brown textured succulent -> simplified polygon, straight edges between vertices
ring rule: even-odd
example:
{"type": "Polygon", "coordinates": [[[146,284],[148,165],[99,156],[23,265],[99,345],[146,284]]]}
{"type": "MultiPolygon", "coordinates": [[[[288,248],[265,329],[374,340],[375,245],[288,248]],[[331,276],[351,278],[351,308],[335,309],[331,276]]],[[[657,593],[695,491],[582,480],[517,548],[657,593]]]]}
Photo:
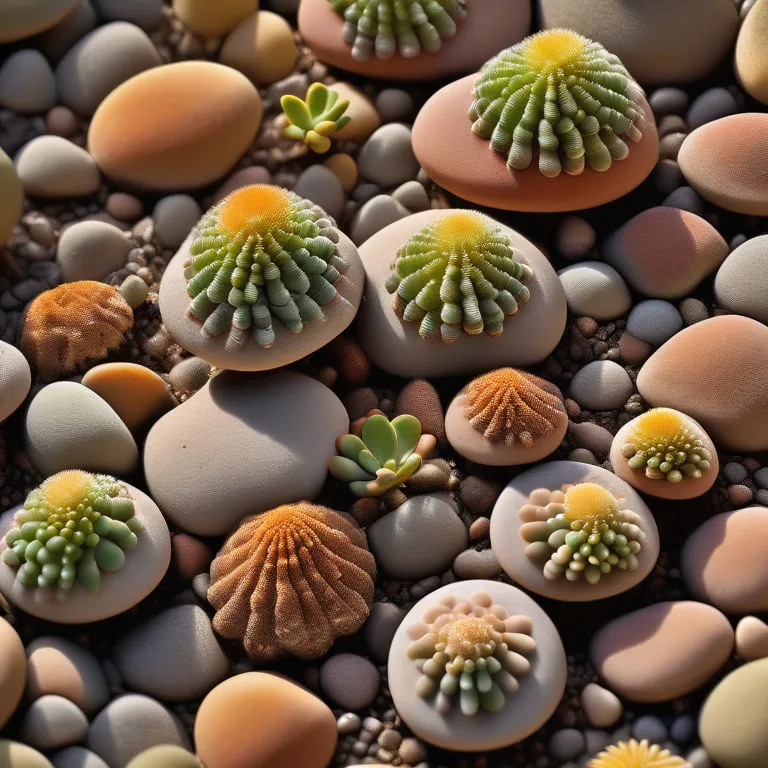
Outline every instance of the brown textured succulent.
{"type": "Polygon", "coordinates": [[[357,632],[368,616],[374,593],[375,561],[367,546],[365,535],[351,519],[333,510],[306,502],[282,506],[246,519],[224,544],[211,566],[208,599],[216,610],[212,625],[222,637],[241,640],[248,655],[260,661],[267,661],[290,655],[305,659],[315,659],[328,651],[336,638],[357,632]]]}
{"type": "Polygon", "coordinates": [[[20,332],[20,345],[22,351],[42,379],[53,379],[70,373],[87,360],[100,360],[123,342],[124,334],[133,326],[133,312],[116,288],[96,281],[78,281],[64,284],[40,294],[28,306],[20,332]]]}
{"type": "Polygon", "coordinates": [[[538,440],[552,434],[565,411],[560,390],[553,384],[526,372],[512,368],[501,368],[476,378],[468,384],[463,393],[464,414],[474,428],[493,442],[503,442],[510,447],[518,442],[528,449],[538,440]]]}

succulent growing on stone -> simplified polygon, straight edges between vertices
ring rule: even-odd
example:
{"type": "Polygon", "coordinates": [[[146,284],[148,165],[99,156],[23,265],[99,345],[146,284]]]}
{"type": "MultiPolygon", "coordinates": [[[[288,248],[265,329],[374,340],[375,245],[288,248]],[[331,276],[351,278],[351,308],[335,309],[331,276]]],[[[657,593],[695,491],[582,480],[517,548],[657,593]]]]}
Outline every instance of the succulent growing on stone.
{"type": "Polygon", "coordinates": [[[328,651],[336,638],[356,632],[367,619],[374,594],[375,560],[368,550],[365,534],[348,516],[307,501],[283,506],[246,519],[225,543],[211,565],[208,599],[216,610],[212,625],[222,637],[241,640],[248,655],[263,662],[290,655],[305,659],[315,659],[328,651]]]}
{"type": "Polygon", "coordinates": [[[5,539],[8,548],[3,554],[3,563],[17,569],[17,580],[26,587],[71,589],[76,583],[93,592],[98,591],[100,584],[100,571],[118,571],[125,562],[125,551],[136,547],[143,526],[135,513],[135,508],[127,487],[110,476],[96,475],[79,470],[65,470],[52,476],[28,495],[23,507],[14,517],[14,527],[7,532],[5,539]]]}
{"type": "Polygon", "coordinates": [[[477,591],[466,598],[445,597],[425,612],[422,625],[424,632],[407,647],[408,656],[418,664],[422,673],[416,685],[416,693],[424,699],[434,696],[436,709],[444,714],[451,710],[457,698],[462,714],[469,716],[475,715],[481,708],[492,713],[502,709],[506,701],[519,687],[518,678],[528,673],[531,665],[526,656],[535,652],[536,644],[531,635],[533,622],[526,616],[510,616],[503,606],[494,604],[491,595],[477,591]]]}
{"type": "Polygon", "coordinates": [[[344,18],[343,37],[345,42],[352,45],[352,58],[361,61],[367,61],[373,53],[378,59],[390,59],[397,52],[405,58],[414,58],[424,51],[435,53],[440,49],[442,40],[455,36],[458,22],[466,17],[465,0],[329,0],[331,7],[344,18]]]}
{"type": "Polygon", "coordinates": [[[583,577],[589,584],[597,584],[603,576],[609,575],[614,568],[633,570],[639,566],[638,557],[645,535],[640,527],[641,517],[630,510],[621,510],[618,499],[609,491],[596,483],[585,482],[572,485],[564,485],[561,490],[536,489],[529,495],[529,502],[520,509],[519,515],[523,524],[520,530],[522,538],[529,543],[525,550],[527,557],[542,562],[543,576],[553,580],[564,577],[570,581],[577,581],[583,577]]]}
{"type": "Polygon", "coordinates": [[[535,441],[551,434],[565,413],[562,396],[557,386],[526,372],[512,368],[502,368],[477,377],[463,391],[464,414],[474,428],[493,442],[502,442],[509,447],[519,443],[527,448],[532,447],[535,441]]]}
{"type": "Polygon", "coordinates": [[[291,124],[284,129],[283,134],[286,138],[302,141],[317,153],[325,153],[330,149],[331,143],[330,137],[350,122],[351,118],[343,115],[350,103],[348,99],[339,101],[339,92],[329,89],[319,81],[309,86],[304,100],[290,94],[283,95],[280,100],[281,108],[291,124]]]}
{"type": "Polygon", "coordinates": [[[533,276],[532,268],[518,260],[523,255],[511,246],[509,239],[491,218],[468,210],[449,214],[413,235],[398,252],[384,287],[393,295],[393,309],[405,322],[419,322],[419,335],[426,340],[456,341],[463,330],[472,335],[483,333],[494,336],[502,333],[506,316],[515,314],[521,305],[530,299],[530,291],[522,284],[533,276]]]}
{"type": "Polygon", "coordinates": [[[275,342],[273,319],[297,334],[305,324],[323,316],[322,307],[332,303],[338,294],[333,284],[349,266],[338,255],[339,234],[334,221],[317,206],[280,187],[269,185],[249,185],[236,190],[209,210],[197,225],[185,269],[188,293],[191,299],[187,314],[202,323],[201,335],[212,338],[228,330],[227,344],[236,347],[245,343],[250,329],[257,343],[267,349],[275,342]]]}
{"type": "Polygon", "coordinates": [[[431,454],[437,444],[433,435],[421,435],[421,424],[415,417],[405,414],[390,420],[382,413],[374,413],[363,421],[360,435],[346,434],[337,438],[336,447],[338,454],[329,460],[329,471],[335,478],[348,483],[353,494],[360,497],[378,496],[402,484],[421,467],[423,459],[431,454]]]}
{"type": "Polygon", "coordinates": [[[628,440],[621,448],[622,455],[633,470],[644,473],[649,479],[679,483],[685,478],[700,479],[703,473],[709,469],[712,456],[705,446],[704,437],[695,423],[683,414],[671,408],[654,408],[633,420],[628,440]]]}
{"type": "Polygon", "coordinates": [[[639,104],[643,93],[616,56],[609,53],[599,44],[569,30],[554,29],[542,31],[503,51],[484,65],[474,86],[474,99],[469,111],[473,133],[489,141],[494,150],[505,155],[509,169],[522,171],[531,165],[538,147],[538,168],[546,177],[557,177],[562,170],[571,175],[581,174],[587,165],[597,171],[606,171],[614,161],[628,157],[629,148],[624,139],[634,142],[641,140],[645,114],[639,104]]]}
{"type": "Polygon", "coordinates": [[[639,742],[631,738],[628,742],[619,741],[616,745],[610,745],[588,763],[588,768],[693,768],[686,760],[657,745],[650,745],[647,738],[639,742]]]}

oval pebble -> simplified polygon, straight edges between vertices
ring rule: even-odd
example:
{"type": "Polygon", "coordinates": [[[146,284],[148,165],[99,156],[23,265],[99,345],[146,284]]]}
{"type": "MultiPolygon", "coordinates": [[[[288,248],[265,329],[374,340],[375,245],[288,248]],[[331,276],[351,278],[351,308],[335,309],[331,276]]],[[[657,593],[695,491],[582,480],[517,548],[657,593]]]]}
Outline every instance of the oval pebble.
{"type": "Polygon", "coordinates": [[[27,678],[27,666],[22,642],[13,626],[0,616],[0,690],[4,691],[0,701],[0,728],[4,727],[14,712],[21,699],[27,678]]]}
{"type": "Polygon", "coordinates": [[[15,159],[16,169],[28,197],[53,198],[79,197],[93,194],[101,188],[101,178],[97,166],[89,153],[71,142],[58,136],[47,135],[36,138],[24,145],[15,159]]]}
{"type": "Polygon", "coordinates": [[[36,750],[22,743],[5,739],[0,739],[0,752],[3,756],[5,765],[9,768],[54,768],[46,757],[36,750]]]}
{"type": "Polygon", "coordinates": [[[737,654],[746,661],[752,661],[768,657],[768,625],[755,616],[745,616],[738,623],[735,630],[735,646],[737,654]]]}
{"type": "Polygon", "coordinates": [[[334,139],[361,142],[365,141],[381,124],[381,119],[372,101],[362,92],[347,82],[335,82],[331,89],[339,94],[339,100],[349,100],[350,103],[344,115],[350,118],[350,122],[334,135],[334,139]]]}
{"type": "Polygon", "coordinates": [[[170,250],[176,251],[198,222],[202,215],[202,211],[196,200],[189,195],[183,194],[166,196],[159,200],[154,209],[152,215],[155,225],[155,234],[161,245],[170,250]]]}
{"type": "Polygon", "coordinates": [[[42,750],[58,749],[83,741],[88,732],[88,721],[84,713],[71,700],[55,695],[44,695],[33,702],[28,709],[21,724],[19,735],[29,745],[42,750]]]}
{"type": "Polygon", "coordinates": [[[591,362],[576,372],[569,387],[569,396],[584,408],[595,411],[602,411],[613,410],[622,408],[634,391],[634,386],[627,372],[617,363],[608,360],[591,362]]]}
{"type": "Polygon", "coordinates": [[[36,49],[24,49],[10,55],[0,67],[0,105],[19,114],[41,114],[53,107],[56,103],[56,84],[52,70],[44,56],[36,49]]]}
{"type": "Polygon", "coordinates": [[[557,274],[565,292],[568,308],[573,315],[593,318],[597,320],[614,320],[626,313],[632,306],[631,296],[625,282],[619,273],[610,265],[594,261],[588,261],[566,267],[557,274]]]}
{"type": "Polygon", "coordinates": [[[294,193],[317,204],[334,219],[342,219],[346,197],[340,181],[330,169],[322,165],[311,165],[301,173],[293,189],[294,193]]]}
{"type": "Polygon", "coordinates": [[[361,630],[368,652],[380,663],[386,663],[390,646],[396,630],[405,616],[406,611],[393,603],[374,602],[371,607],[369,617],[361,630]]]}
{"type": "Polygon", "coordinates": [[[209,363],[197,357],[192,357],[184,359],[173,367],[168,375],[169,382],[176,391],[184,393],[189,393],[197,391],[207,383],[211,372],[211,367],[209,363]]]}
{"type": "Polygon", "coordinates": [[[576,216],[568,216],[559,224],[556,235],[556,243],[558,252],[565,258],[569,260],[579,260],[589,255],[596,242],[596,234],[593,227],[583,218],[576,216]]]}
{"type": "Polygon", "coordinates": [[[452,570],[459,579],[491,579],[500,574],[503,570],[493,550],[489,548],[482,550],[469,549],[458,554],[452,563],[452,570]]]}
{"type": "Polygon", "coordinates": [[[204,37],[220,37],[235,27],[244,19],[258,9],[259,0],[223,0],[212,5],[210,0],[171,0],[174,13],[187,29],[204,37]]]}
{"type": "Polygon", "coordinates": [[[202,765],[195,755],[183,748],[171,745],[160,745],[151,748],[139,754],[128,764],[127,768],[202,768],[202,765]]]}
{"type": "Polygon", "coordinates": [[[366,201],[355,214],[350,226],[350,236],[353,242],[359,246],[378,232],[393,223],[408,216],[410,212],[401,204],[389,195],[379,194],[366,201]]]}
{"type": "Polygon", "coordinates": [[[669,734],[667,728],[659,718],[651,715],[645,715],[640,717],[633,723],[632,730],[632,734],[635,739],[639,741],[645,739],[654,744],[662,744],[669,739],[669,734]]]}
{"type": "Polygon", "coordinates": [[[72,282],[80,280],[103,280],[109,273],[122,269],[126,264],[132,245],[119,228],[100,221],[80,221],[65,229],[57,243],[56,260],[61,269],[61,274],[63,282],[72,282]]]}
{"type": "Polygon", "coordinates": [[[751,239],[736,248],[721,265],[715,278],[714,287],[715,297],[719,306],[732,312],[750,317],[768,324],[768,235],[762,235],[751,239]]]}
{"type": "MultiPolygon", "coordinates": [[[[739,33],[736,46],[734,64],[739,83],[754,98],[764,104],[768,104],[768,61],[765,50],[765,41],[768,36],[768,3],[764,0],[757,0],[745,18],[739,33]]],[[[750,3],[746,1],[742,7],[742,12],[750,3]]]]}
{"type": "Polygon", "coordinates": [[[343,709],[350,711],[362,711],[371,706],[379,691],[381,676],[376,666],[366,658],[353,653],[341,653],[333,656],[324,662],[320,669],[320,685],[325,695],[343,709]]]}
{"type": "Polygon", "coordinates": [[[371,135],[363,146],[357,159],[361,177],[378,185],[383,188],[392,188],[415,178],[419,170],[419,164],[411,146],[411,128],[401,123],[390,123],[379,128],[371,135]]]}
{"type": "Polygon", "coordinates": [[[660,346],[683,328],[683,319],[675,306],[669,302],[656,299],[650,299],[638,303],[632,309],[627,319],[626,329],[633,336],[654,346],[660,346]]]}
{"type": "Polygon", "coordinates": [[[685,117],[687,123],[692,130],[698,128],[707,123],[733,114],[739,111],[738,103],[730,90],[722,87],[715,87],[707,90],[700,94],[692,103],[685,117]]]}
{"type": "Polygon", "coordinates": [[[565,728],[554,732],[547,742],[548,751],[551,757],[560,762],[574,759],[580,756],[586,750],[586,741],[582,732],[574,728],[565,728]]]}
{"type": "Polygon", "coordinates": [[[411,117],[414,109],[414,100],[410,93],[402,89],[396,88],[384,88],[377,95],[375,104],[377,112],[384,123],[405,121],[411,117]]]}
{"type": "Polygon", "coordinates": [[[63,749],[52,756],[51,760],[55,768],[110,768],[98,755],[83,747],[79,746],[71,746],[63,749]]]}
{"type": "Polygon", "coordinates": [[[620,719],[623,713],[623,706],[620,699],[611,691],[596,683],[590,683],[582,690],[581,701],[582,708],[590,724],[596,728],[610,728],[620,719]]]}
{"type": "Polygon", "coordinates": [[[0,341],[0,423],[10,416],[21,404],[25,399],[31,387],[31,373],[28,362],[22,353],[15,347],[3,341],[0,341]]]}

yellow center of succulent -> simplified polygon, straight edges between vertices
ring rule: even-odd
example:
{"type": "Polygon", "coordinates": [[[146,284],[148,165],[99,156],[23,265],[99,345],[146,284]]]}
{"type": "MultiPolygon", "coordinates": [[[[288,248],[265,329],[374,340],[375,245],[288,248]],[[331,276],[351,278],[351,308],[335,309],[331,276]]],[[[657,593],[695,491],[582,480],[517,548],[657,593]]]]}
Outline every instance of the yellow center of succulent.
{"type": "Polygon", "coordinates": [[[650,410],[636,419],[632,426],[632,439],[641,442],[662,443],[666,445],[672,442],[679,441],[695,434],[691,423],[686,421],[680,413],[670,408],[656,408],[650,410]]]}
{"type": "Polygon", "coordinates": [[[616,498],[607,490],[601,486],[593,483],[581,483],[570,487],[565,495],[565,517],[569,522],[582,521],[598,524],[609,520],[613,517],[620,514],[620,510],[616,498]]]}
{"type": "Polygon", "coordinates": [[[480,647],[493,642],[493,631],[491,625],[483,619],[475,616],[458,615],[442,630],[446,640],[446,652],[451,659],[458,655],[466,658],[477,658],[480,654],[480,647]]]}
{"type": "Polygon", "coordinates": [[[477,249],[492,232],[486,220],[482,215],[461,211],[444,217],[434,225],[434,235],[439,249],[446,254],[456,251],[472,251],[477,249]]]}
{"type": "Polygon", "coordinates": [[[262,235],[277,229],[285,230],[289,222],[292,206],[290,199],[286,191],[278,187],[270,185],[249,185],[233,192],[226,199],[220,211],[218,225],[225,234],[234,237],[242,232],[262,235]]]}
{"type": "Polygon", "coordinates": [[[66,470],[53,475],[40,486],[45,499],[53,508],[73,509],[77,507],[89,493],[95,476],[90,473],[79,470],[66,470]]]}
{"type": "Polygon", "coordinates": [[[532,36],[523,46],[522,52],[531,68],[536,71],[545,72],[554,72],[559,69],[566,69],[577,61],[581,55],[588,41],[580,35],[569,30],[556,29],[543,31],[532,36]]]}

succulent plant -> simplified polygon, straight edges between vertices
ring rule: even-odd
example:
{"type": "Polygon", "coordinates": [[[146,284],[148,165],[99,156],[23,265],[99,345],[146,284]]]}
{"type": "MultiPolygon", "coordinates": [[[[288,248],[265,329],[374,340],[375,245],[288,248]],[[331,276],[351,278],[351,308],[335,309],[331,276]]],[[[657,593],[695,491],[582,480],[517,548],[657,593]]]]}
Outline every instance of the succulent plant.
{"type": "Polygon", "coordinates": [[[91,592],[98,591],[101,579],[100,571],[118,571],[125,562],[125,551],[135,547],[143,527],[126,486],[110,476],[96,475],[79,470],[65,470],[50,477],[28,495],[23,507],[14,517],[14,527],[7,532],[5,539],[8,548],[3,554],[3,562],[8,566],[18,569],[16,579],[26,587],[70,589],[77,583],[91,592]]]}
{"type": "Polygon", "coordinates": [[[327,152],[331,145],[330,137],[349,123],[351,118],[343,115],[350,103],[348,99],[340,101],[338,92],[330,89],[320,82],[316,82],[309,86],[304,100],[290,94],[283,95],[280,100],[281,108],[291,124],[283,130],[283,135],[287,138],[304,142],[314,151],[321,154],[327,152]]]}
{"type": "Polygon", "coordinates": [[[377,496],[401,485],[421,467],[423,459],[428,458],[436,446],[436,439],[431,435],[421,435],[421,423],[411,415],[399,415],[391,421],[380,412],[366,417],[362,424],[361,435],[345,434],[336,439],[337,456],[332,457],[329,462],[329,471],[335,478],[348,483],[352,493],[359,497],[377,496]]]}
{"type": "Polygon", "coordinates": [[[356,632],[367,619],[374,594],[375,560],[368,550],[365,534],[348,516],[307,501],[283,506],[246,519],[225,543],[211,565],[208,599],[216,610],[213,622],[214,629],[225,638],[242,640],[246,652],[254,659],[268,661],[290,655],[305,659],[319,658],[329,650],[336,638],[356,632]]]}
{"type": "Polygon", "coordinates": [[[642,472],[650,479],[679,483],[685,478],[700,479],[705,471],[709,470],[712,456],[705,446],[704,437],[696,424],[682,413],[670,408],[653,408],[632,421],[627,443],[622,446],[621,451],[629,466],[637,472],[642,472]]]}
{"type": "Polygon", "coordinates": [[[464,414],[472,426],[492,442],[502,442],[509,447],[518,444],[530,449],[536,441],[553,433],[557,425],[566,417],[561,392],[555,385],[529,373],[511,368],[502,368],[490,372],[471,381],[463,391],[464,414]]]}
{"type": "Polygon", "coordinates": [[[95,281],[78,281],[63,284],[40,294],[28,305],[19,333],[20,349],[42,379],[54,379],[70,373],[88,360],[100,360],[123,343],[126,333],[133,327],[134,313],[115,287],[95,281]]]}
{"type": "Polygon", "coordinates": [[[614,161],[628,157],[629,148],[624,139],[634,142],[641,140],[645,114],[639,104],[642,92],[616,56],[609,53],[599,44],[569,30],[554,29],[542,31],[503,51],[484,65],[474,86],[474,99],[469,111],[473,133],[491,142],[492,149],[505,155],[509,169],[522,170],[531,166],[537,146],[539,171],[547,177],[557,177],[562,170],[571,175],[581,174],[587,165],[597,171],[606,171],[614,161]]]}
{"type": "Polygon", "coordinates": [[[546,489],[536,489],[529,495],[529,503],[522,507],[519,514],[523,524],[520,530],[522,538],[530,544],[525,550],[528,557],[543,562],[542,570],[545,577],[554,580],[564,577],[570,581],[577,581],[583,577],[589,584],[596,584],[614,569],[633,570],[639,566],[638,557],[645,535],[640,527],[641,517],[630,510],[622,510],[616,497],[609,491],[598,484],[586,482],[563,486],[562,490],[551,492],[546,489]]]}
{"type": "Polygon", "coordinates": [[[317,206],[280,187],[269,185],[249,185],[236,190],[209,210],[197,225],[185,269],[188,293],[191,299],[187,314],[202,323],[201,335],[212,338],[230,329],[226,345],[236,347],[246,343],[250,329],[257,343],[267,349],[275,342],[273,318],[293,333],[301,332],[305,324],[323,316],[322,307],[332,303],[338,294],[333,284],[349,266],[339,256],[337,246],[339,235],[334,222],[317,206]]]}
{"type": "Polygon", "coordinates": [[[533,276],[531,268],[518,260],[523,255],[511,246],[510,242],[493,219],[468,210],[450,213],[413,235],[398,252],[384,287],[393,295],[393,309],[405,322],[420,322],[419,335],[426,340],[456,341],[462,330],[471,335],[483,333],[494,336],[502,333],[506,316],[513,315],[530,297],[530,291],[522,284],[533,276]]]}
{"type": "Polygon", "coordinates": [[[414,58],[424,51],[435,53],[440,49],[442,39],[453,37],[457,30],[457,22],[466,17],[465,0],[329,0],[331,7],[344,18],[343,40],[352,46],[352,58],[366,62],[374,52],[376,57],[384,60],[392,58],[396,51],[405,58],[414,58]]]}
{"type": "Polygon", "coordinates": [[[627,742],[620,741],[615,745],[610,745],[588,763],[588,768],[693,768],[686,760],[657,745],[650,745],[647,738],[638,743],[635,739],[631,739],[627,742]]]}
{"type": "Polygon", "coordinates": [[[535,652],[536,644],[531,635],[532,621],[526,616],[511,616],[503,606],[494,604],[490,595],[479,591],[466,598],[445,597],[425,612],[421,626],[425,632],[408,646],[407,655],[418,663],[422,674],[416,685],[416,693],[424,699],[434,696],[436,709],[444,714],[450,711],[457,697],[461,712],[468,717],[477,714],[480,709],[495,713],[503,708],[507,699],[520,687],[517,679],[528,673],[531,665],[525,656],[535,652]]]}

